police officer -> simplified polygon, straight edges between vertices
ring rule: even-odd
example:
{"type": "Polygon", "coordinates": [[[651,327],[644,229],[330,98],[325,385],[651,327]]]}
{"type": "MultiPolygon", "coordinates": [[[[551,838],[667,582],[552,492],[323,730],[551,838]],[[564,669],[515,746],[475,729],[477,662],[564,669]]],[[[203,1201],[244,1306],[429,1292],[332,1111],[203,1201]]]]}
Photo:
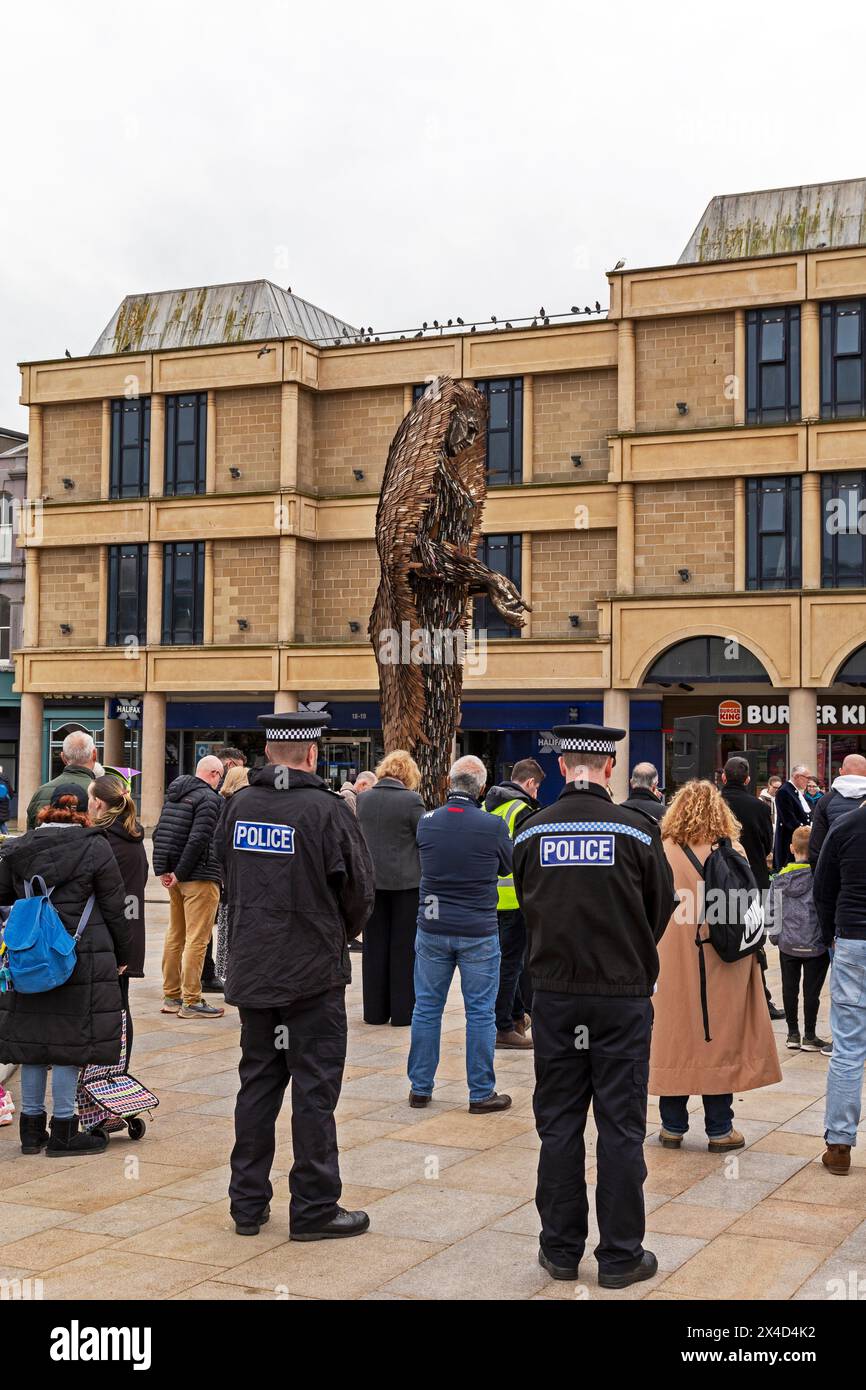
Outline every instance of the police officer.
{"type": "Polygon", "coordinates": [[[590,1101],[598,1132],[596,1201],[600,1241],[595,1250],[601,1287],[622,1288],[656,1273],[656,1257],[643,1249],[646,1111],[653,989],[658,973],[657,945],[675,905],[673,883],[657,831],[637,812],[613,804],[608,787],[623,729],[569,724],[555,729],[560,749],[559,767],[566,784],[556,803],[525,820],[514,840],[514,883],[528,928],[536,1082],[534,1108],[541,1145],[536,1202],[542,1222],[539,1261],[554,1279],[576,1280],[588,1232],[584,1131],[590,1101]]]}
{"type": "Polygon", "coordinates": [[[374,903],[373,865],[356,819],[344,801],[317,776],[318,742],[330,716],[292,713],[260,716],[265,728],[267,765],[250,771],[249,782],[227,801],[216,833],[217,855],[223,863],[231,944],[224,997],[239,1009],[241,1020],[240,1088],[235,1109],[235,1143],[231,1157],[230,1207],[238,1235],[254,1235],[269,1218],[276,1122],[288,1082],[292,1080],[292,1133],[294,1160],[290,1175],[290,1239],[305,1241],[359,1235],[370,1227],[367,1213],[346,1211],[338,1205],[341,1191],[334,1110],[340,1094],[347,1044],[345,988],[351,977],[347,942],[360,933],[374,903]]]}

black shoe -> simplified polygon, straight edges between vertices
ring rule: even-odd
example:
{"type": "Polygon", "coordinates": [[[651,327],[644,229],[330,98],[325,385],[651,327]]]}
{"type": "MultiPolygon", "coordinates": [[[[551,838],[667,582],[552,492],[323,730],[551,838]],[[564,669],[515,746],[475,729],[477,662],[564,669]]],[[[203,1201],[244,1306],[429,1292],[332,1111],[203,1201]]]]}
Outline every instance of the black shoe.
{"type": "Polygon", "coordinates": [[[410,1108],[424,1108],[430,1104],[432,1097],[410,1092],[409,1101],[410,1108]]]}
{"type": "Polygon", "coordinates": [[[790,1050],[801,1050],[801,1037],[798,1031],[789,1031],[786,1040],[786,1048],[790,1050]]]}
{"type": "Polygon", "coordinates": [[[208,993],[223,994],[225,987],[224,981],[215,975],[214,977],[207,979],[202,979],[201,986],[202,993],[208,993]]]}
{"type": "Polygon", "coordinates": [[[254,1236],[258,1234],[260,1230],[270,1219],[270,1205],[267,1204],[261,1214],[256,1218],[251,1220],[245,1219],[235,1221],[235,1233],[241,1236],[254,1236]]]}
{"type": "Polygon", "coordinates": [[[774,1021],[783,1020],[785,1017],[784,1009],[780,1009],[771,1003],[768,1006],[770,1019],[774,1021]]]}
{"type": "Polygon", "coordinates": [[[348,1211],[338,1207],[336,1214],[327,1224],[313,1231],[290,1232],[290,1241],[312,1241],[353,1237],[361,1234],[369,1230],[370,1222],[368,1214],[362,1211],[348,1211]]]}
{"type": "Polygon", "coordinates": [[[807,1034],[803,1036],[802,1045],[802,1051],[821,1052],[824,1048],[828,1046],[828,1041],[815,1034],[811,1035],[807,1034]]]}
{"type": "Polygon", "coordinates": [[[52,1117],[50,1123],[50,1136],[46,1149],[46,1156],[66,1157],[71,1156],[103,1153],[108,1147],[110,1137],[97,1127],[89,1132],[80,1132],[78,1115],[67,1118],[52,1117]]]}
{"type": "Polygon", "coordinates": [[[46,1122],[48,1115],[44,1111],[37,1115],[29,1115],[21,1113],[19,1117],[19,1134],[22,1154],[29,1155],[39,1154],[48,1142],[49,1136],[46,1122]]]}
{"type": "Polygon", "coordinates": [[[539,1248],[538,1259],[539,1263],[553,1279],[564,1281],[576,1281],[579,1276],[579,1266],[562,1266],[554,1264],[546,1255],[543,1250],[539,1248]]]}
{"type": "Polygon", "coordinates": [[[635,1283],[652,1278],[658,1272],[658,1264],[656,1256],[651,1252],[645,1250],[638,1265],[632,1270],[627,1272],[606,1274],[599,1270],[598,1281],[600,1287],[612,1289],[623,1289],[635,1283]]]}
{"type": "Polygon", "coordinates": [[[495,1091],[485,1100],[469,1103],[469,1112],[475,1114],[490,1113],[507,1109],[512,1105],[512,1098],[507,1095],[499,1095],[495,1091]]]}

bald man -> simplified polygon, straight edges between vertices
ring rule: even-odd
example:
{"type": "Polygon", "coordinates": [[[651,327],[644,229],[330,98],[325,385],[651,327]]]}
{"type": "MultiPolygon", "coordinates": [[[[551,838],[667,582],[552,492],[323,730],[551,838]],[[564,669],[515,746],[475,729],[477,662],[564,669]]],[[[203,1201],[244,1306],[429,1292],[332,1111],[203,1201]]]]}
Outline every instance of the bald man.
{"type": "Polygon", "coordinates": [[[202,970],[220,896],[221,869],[214,852],[213,838],[222,803],[216,790],[225,772],[219,758],[210,754],[199,761],[194,775],[182,775],[171,782],[153,839],[153,869],[169,892],[170,918],[165,940],[162,965],[164,993],[162,1012],[185,1019],[222,1017],[225,1009],[211,1005],[202,998],[202,970]]]}
{"type": "Polygon", "coordinates": [[[830,829],[836,821],[858,807],[866,798],[866,757],[859,754],[850,754],[842,762],[839,775],[833,780],[830,791],[820,798],[813,809],[809,847],[809,863],[814,873],[822,845],[830,829]]]}

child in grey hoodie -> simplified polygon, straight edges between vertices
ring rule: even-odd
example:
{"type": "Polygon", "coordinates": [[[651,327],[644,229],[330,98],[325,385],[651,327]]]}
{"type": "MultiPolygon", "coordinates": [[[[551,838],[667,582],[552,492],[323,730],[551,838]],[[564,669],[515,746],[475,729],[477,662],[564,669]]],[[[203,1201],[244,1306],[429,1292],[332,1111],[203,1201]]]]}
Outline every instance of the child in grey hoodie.
{"type": "Polygon", "coordinates": [[[817,1036],[815,1031],[821,990],[830,964],[830,958],[819,928],[812,896],[812,872],[808,861],[810,830],[807,825],[794,829],[791,845],[795,860],[787,865],[771,880],[769,902],[769,940],[779,946],[781,967],[784,1009],[788,1030],[786,1048],[794,1050],[819,1051],[830,1046],[828,1042],[817,1036]],[[804,1034],[801,1041],[798,1016],[801,972],[803,980],[804,1034]]]}

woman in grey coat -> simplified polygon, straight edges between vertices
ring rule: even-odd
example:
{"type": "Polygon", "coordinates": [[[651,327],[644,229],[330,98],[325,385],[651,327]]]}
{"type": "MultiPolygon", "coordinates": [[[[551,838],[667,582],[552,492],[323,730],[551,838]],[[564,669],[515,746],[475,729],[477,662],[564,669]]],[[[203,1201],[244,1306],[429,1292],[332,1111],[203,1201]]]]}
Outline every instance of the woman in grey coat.
{"type": "Polygon", "coordinates": [[[409,1027],[414,1005],[414,946],[417,924],[420,865],[416,842],[416,827],[425,807],[417,790],[421,773],[409,753],[400,750],[387,754],[376,769],[377,783],[357,799],[358,819],[373,860],[376,892],[374,910],[364,929],[362,966],[364,1022],[409,1027]]]}

